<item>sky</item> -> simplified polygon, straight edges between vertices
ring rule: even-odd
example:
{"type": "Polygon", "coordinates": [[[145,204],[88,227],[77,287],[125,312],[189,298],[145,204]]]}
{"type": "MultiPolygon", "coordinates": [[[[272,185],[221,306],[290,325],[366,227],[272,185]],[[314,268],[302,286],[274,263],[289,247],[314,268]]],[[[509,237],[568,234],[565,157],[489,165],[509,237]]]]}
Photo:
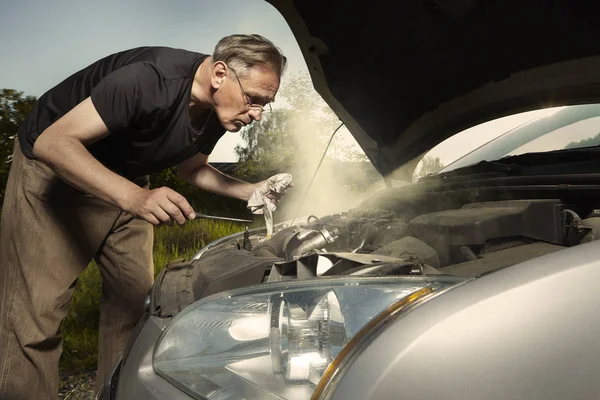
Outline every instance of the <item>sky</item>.
{"type": "MultiPolygon", "coordinates": [[[[71,74],[100,58],[111,53],[138,46],[151,45],[163,45],[212,54],[213,47],[221,37],[234,33],[257,33],[263,35],[280,47],[289,60],[286,74],[307,73],[307,68],[296,41],[284,19],[271,5],[261,0],[102,0],[3,0],[0,4],[0,88],[12,88],[38,97],[71,74]]],[[[443,163],[447,164],[470,150],[525,121],[552,111],[544,110],[497,120],[455,136],[431,151],[431,155],[440,157],[443,163]]],[[[229,132],[219,142],[210,158],[211,162],[237,161],[234,150],[236,144],[242,144],[238,134],[229,132]]],[[[357,145],[344,126],[335,137],[346,144],[357,145]]]]}

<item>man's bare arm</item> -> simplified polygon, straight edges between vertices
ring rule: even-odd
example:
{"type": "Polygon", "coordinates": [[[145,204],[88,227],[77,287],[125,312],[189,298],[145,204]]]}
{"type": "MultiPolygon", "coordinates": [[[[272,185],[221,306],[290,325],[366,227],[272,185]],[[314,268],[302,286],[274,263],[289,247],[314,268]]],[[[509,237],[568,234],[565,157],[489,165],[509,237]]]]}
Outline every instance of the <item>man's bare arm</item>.
{"type": "Polygon", "coordinates": [[[173,220],[181,224],[185,222],[186,216],[190,217],[193,210],[185,198],[171,189],[162,188],[151,191],[142,188],[130,181],[109,170],[90,154],[86,147],[110,134],[105,124],[96,110],[90,98],[87,98],[50,126],[37,138],[33,150],[35,157],[45,163],[66,181],[81,190],[131,213],[136,217],[144,219],[153,224],[168,223],[173,220]]]}
{"type": "Polygon", "coordinates": [[[197,155],[187,160],[178,166],[177,171],[180,177],[186,181],[204,190],[245,201],[248,201],[257,187],[264,182],[254,183],[249,183],[229,176],[224,174],[208,164],[208,156],[198,152],[197,155]]]}

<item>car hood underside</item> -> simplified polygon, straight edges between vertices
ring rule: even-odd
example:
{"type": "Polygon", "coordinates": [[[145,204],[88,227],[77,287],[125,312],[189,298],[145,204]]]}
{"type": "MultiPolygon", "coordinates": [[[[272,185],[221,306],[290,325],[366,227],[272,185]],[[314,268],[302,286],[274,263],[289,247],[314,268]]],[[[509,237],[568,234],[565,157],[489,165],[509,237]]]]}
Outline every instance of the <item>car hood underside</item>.
{"type": "Polygon", "coordinates": [[[346,125],[380,173],[387,175],[418,157],[448,137],[471,126],[513,113],[546,107],[597,101],[600,93],[600,43],[596,39],[600,34],[600,25],[596,20],[600,6],[594,2],[574,0],[409,0],[394,2],[379,0],[353,4],[340,0],[268,0],[286,19],[302,50],[316,89],[346,125]]]}

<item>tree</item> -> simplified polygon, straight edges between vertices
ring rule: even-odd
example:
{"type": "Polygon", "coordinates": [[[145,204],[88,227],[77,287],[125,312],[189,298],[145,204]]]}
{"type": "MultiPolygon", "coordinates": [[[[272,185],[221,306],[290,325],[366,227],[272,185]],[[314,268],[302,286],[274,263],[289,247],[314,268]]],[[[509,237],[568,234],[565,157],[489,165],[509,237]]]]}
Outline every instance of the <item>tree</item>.
{"type": "MultiPolygon", "coordinates": [[[[309,76],[305,74],[297,74],[284,79],[279,95],[282,99],[282,104],[269,113],[264,113],[260,123],[255,123],[241,131],[241,136],[245,143],[235,148],[239,161],[238,176],[247,179],[264,179],[277,172],[295,170],[304,176],[304,172],[313,171],[316,167],[330,138],[340,121],[318,94],[314,90],[309,76]]],[[[330,160],[367,161],[366,156],[342,141],[338,135],[332,141],[325,157],[330,160]]]]}
{"type": "Polygon", "coordinates": [[[415,177],[418,179],[425,176],[439,172],[440,170],[444,168],[444,165],[438,157],[434,157],[427,155],[420,161],[421,168],[416,172],[415,177]]]}
{"type": "Polygon", "coordinates": [[[599,146],[600,144],[600,133],[592,137],[576,142],[571,142],[564,147],[564,149],[581,148],[586,147],[599,146]]]}
{"type": "Polygon", "coordinates": [[[34,96],[27,96],[22,92],[11,89],[0,89],[0,208],[3,202],[4,195],[10,167],[14,142],[14,138],[20,126],[31,109],[36,100],[34,96]]]}
{"type": "Polygon", "coordinates": [[[260,124],[254,124],[241,132],[242,139],[246,142],[245,146],[235,146],[239,164],[235,175],[245,180],[256,181],[264,179],[276,173],[290,169],[293,165],[295,148],[289,145],[291,141],[291,118],[289,110],[277,109],[270,113],[264,114],[260,124]]]}
{"type": "Polygon", "coordinates": [[[325,150],[333,134],[341,123],[339,119],[314,89],[310,77],[304,73],[284,77],[278,97],[277,106],[272,112],[263,114],[262,120],[249,126],[240,132],[244,144],[235,148],[239,158],[237,174],[239,178],[255,181],[265,179],[274,174],[282,172],[291,172],[296,188],[289,194],[279,208],[276,219],[283,220],[297,216],[301,213],[323,214],[351,207],[369,193],[374,183],[383,185],[383,180],[377,181],[365,179],[374,169],[362,151],[343,136],[344,130],[337,131],[325,153],[325,150]]]}

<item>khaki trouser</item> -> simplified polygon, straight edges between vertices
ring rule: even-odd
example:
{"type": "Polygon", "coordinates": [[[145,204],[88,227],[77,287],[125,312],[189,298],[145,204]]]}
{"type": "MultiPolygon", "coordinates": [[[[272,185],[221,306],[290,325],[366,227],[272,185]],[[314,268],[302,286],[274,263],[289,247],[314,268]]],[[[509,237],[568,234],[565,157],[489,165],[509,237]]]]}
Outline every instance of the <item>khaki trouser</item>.
{"type": "Polygon", "coordinates": [[[144,298],[153,283],[153,265],[152,258],[153,230],[151,224],[137,219],[94,197],[83,193],[64,183],[51,169],[39,162],[28,159],[22,154],[15,139],[15,149],[4,200],[0,230],[0,399],[55,399],[58,395],[58,365],[62,350],[62,339],[58,326],[67,314],[78,276],[93,258],[97,261],[102,277],[102,293],[100,307],[99,355],[97,375],[97,385],[102,382],[124,349],[130,332],[142,315],[144,298]]]}

